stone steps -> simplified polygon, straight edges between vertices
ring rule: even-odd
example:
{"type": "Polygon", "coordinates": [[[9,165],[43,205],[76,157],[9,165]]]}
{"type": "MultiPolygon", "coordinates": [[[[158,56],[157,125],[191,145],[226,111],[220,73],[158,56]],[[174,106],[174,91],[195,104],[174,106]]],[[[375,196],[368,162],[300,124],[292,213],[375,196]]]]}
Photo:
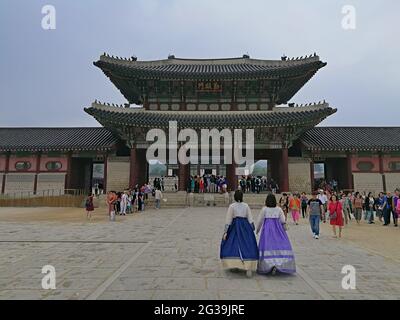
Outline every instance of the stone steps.
{"type": "MultiPolygon", "coordinates": [[[[188,194],[185,192],[178,192],[174,193],[164,193],[163,196],[166,201],[162,201],[160,205],[164,208],[181,208],[189,206],[196,207],[212,206],[219,207],[227,207],[233,200],[233,193],[229,194],[188,194]]],[[[244,200],[250,207],[255,209],[263,207],[266,199],[266,194],[244,194],[244,200]]],[[[95,207],[106,208],[106,195],[101,195],[94,200],[95,207]]],[[[145,207],[155,207],[155,200],[150,194],[145,207]]],[[[279,201],[280,195],[277,195],[277,201],[279,201]]]]}

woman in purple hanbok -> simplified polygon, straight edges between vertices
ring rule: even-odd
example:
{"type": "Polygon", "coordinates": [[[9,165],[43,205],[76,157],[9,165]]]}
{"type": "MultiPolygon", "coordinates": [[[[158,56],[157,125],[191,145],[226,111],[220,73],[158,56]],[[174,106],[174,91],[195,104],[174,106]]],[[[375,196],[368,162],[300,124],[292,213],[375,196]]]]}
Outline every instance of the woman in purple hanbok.
{"type": "Polygon", "coordinates": [[[275,195],[269,194],[266,200],[266,206],[260,212],[256,228],[257,234],[261,231],[261,235],[259,241],[259,260],[257,270],[258,273],[262,274],[266,274],[270,273],[274,274],[278,271],[284,273],[292,274],[296,272],[295,260],[290,241],[286,232],[286,221],[285,216],[281,208],[277,206],[275,195]]]}

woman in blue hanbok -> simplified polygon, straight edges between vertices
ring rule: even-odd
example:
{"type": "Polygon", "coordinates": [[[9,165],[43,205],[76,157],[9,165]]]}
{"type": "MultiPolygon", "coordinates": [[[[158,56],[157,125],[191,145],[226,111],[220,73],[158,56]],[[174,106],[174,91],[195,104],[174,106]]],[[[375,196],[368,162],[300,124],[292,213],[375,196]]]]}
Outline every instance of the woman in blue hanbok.
{"type": "Polygon", "coordinates": [[[221,241],[220,257],[222,261],[222,264],[225,269],[238,269],[247,271],[247,276],[251,276],[252,272],[256,270],[258,258],[258,250],[257,243],[254,232],[255,229],[254,222],[249,206],[245,203],[243,203],[243,194],[239,189],[234,195],[235,203],[231,204],[229,207],[226,218],[226,223],[222,243],[221,241]]]}
{"type": "Polygon", "coordinates": [[[284,273],[292,274],[296,272],[295,260],[290,241],[286,232],[286,221],[284,213],[282,209],[278,207],[275,195],[269,194],[266,200],[266,206],[261,210],[256,227],[257,235],[261,230],[261,235],[259,241],[259,260],[257,269],[257,273],[264,274],[270,273],[274,274],[278,271],[284,273]]]}

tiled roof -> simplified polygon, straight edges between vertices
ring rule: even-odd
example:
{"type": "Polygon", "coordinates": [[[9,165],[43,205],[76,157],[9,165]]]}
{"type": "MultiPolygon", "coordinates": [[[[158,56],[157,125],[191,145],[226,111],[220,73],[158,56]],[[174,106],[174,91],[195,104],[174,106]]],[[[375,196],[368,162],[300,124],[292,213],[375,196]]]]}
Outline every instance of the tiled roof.
{"type": "Polygon", "coordinates": [[[104,128],[74,128],[0,128],[0,151],[73,151],[108,150],[112,148],[118,140],[109,131],[104,128]]]}
{"type": "Polygon", "coordinates": [[[320,150],[327,151],[400,151],[400,127],[315,127],[305,132],[300,139],[300,141],[307,149],[316,151],[320,150]]]}
{"type": "Polygon", "coordinates": [[[249,57],[221,59],[179,59],[175,57],[163,60],[149,61],[138,61],[134,59],[119,58],[103,54],[95,64],[105,72],[120,71],[121,73],[134,75],[139,78],[191,79],[216,78],[230,79],[269,78],[302,75],[309,71],[316,71],[327,64],[322,62],[317,55],[301,58],[281,60],[266,60],[250,59],[249,57]]]}
{"type": "Polygon", "coordinates": [[[94,117],[104,126],[109,126],[122,125],[136,127],[149,127],[154,128],[163,127],[168,128],[170,121],[177,121],[180,128],[228,128],[226,127],[242,128],[270,127],[300,125],[305,124],[314,126],[330,115],[336,112],[336,109],[331,108],[327,103],[306,106],[302,107],[281,107],[275,108],[271,111],[217,111],[213,112],[197,111],[152,111],[141,108],[134,108],[118,107],[95,103],[89,108],[85,108],[86,112],[94,117]]]}

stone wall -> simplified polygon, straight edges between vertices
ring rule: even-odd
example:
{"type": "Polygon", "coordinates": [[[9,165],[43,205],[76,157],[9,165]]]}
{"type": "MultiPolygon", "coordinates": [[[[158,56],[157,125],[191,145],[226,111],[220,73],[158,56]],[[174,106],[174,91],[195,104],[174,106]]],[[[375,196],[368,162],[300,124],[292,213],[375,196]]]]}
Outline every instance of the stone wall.
{"type": "Polygon", "coordinates": [[[289,157],[289,186],[290,192],[302,192],[311,193],[311,184],[310,159],[304,158],[295,158],[289,157]]]}
{"type": "Polygon", "coordinates": [[[50,190],[55,190],[52,192],[59,192],[63,193],[64,192],[65,184],[65,178],[66,174],[64,173],[40,173],[39,175],[38,173],[37,188],[37,193],[39,194],[45,191],[50,190]]]}
{"type": "Polygon", "coordinates": [[[364,192],[362,191],[369,192],[373,192],[377,194],[378,193],[382,191],[383,191],[383,182],[382,175],[379,173],[353,173],[354,181],[354,187],[355,191],[364,192]]]}
{"type": "Polygon", "coordinates": [[[109,157],[107,161],[107,190],[109,191],[113,190],[114,191],[121,191],[129,187],[130,167],[130,157],[109,157]]]}
{"type": "Polygon", "coordinates": [[[400,188],[400,173],[392,172],[394,173],[385,173],[386,185],[387,192],[388,191],[393,192],[395,189],[400,188]]]}
{"type": "Polygon", "coordinates": [[[35,174],[33,173],[8,173],[6,176],[5,193],[8,194],[21,192],[28,193],[33,193],[34,188],[34,184],[35,174]]]}

